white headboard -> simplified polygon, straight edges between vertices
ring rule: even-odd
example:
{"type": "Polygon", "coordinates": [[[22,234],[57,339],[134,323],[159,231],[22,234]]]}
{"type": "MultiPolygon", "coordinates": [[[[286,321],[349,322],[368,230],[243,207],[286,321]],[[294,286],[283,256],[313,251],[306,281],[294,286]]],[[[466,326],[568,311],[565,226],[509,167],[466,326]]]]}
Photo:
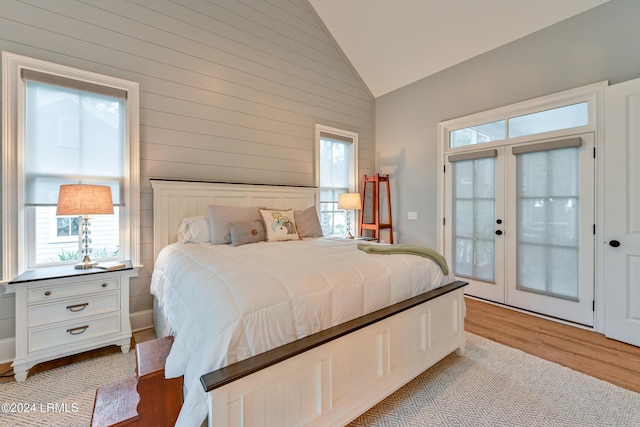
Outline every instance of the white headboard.
{"type": "Polygon", "coordinates": [[[177,240],[176,232],[183,218],[189,216],[208,215],[208,205],[260,207],[301,210],[312,206],[318,206],[318,189],[314,187],[303,187],[200,182],[174,181],[151,179],[151,185],[153,189],[154,261],[162,248],[177,240]]]}

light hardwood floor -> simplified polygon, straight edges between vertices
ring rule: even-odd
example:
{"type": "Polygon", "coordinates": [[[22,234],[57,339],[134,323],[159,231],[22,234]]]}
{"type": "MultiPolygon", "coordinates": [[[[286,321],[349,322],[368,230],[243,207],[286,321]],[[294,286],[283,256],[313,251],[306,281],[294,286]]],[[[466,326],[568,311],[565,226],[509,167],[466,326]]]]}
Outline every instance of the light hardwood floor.
{"type": "Polygon", "coordinates": [[[601,334],[552,321],[533,316],[470,298],[465,298],[467,309],[465,321],[465,329],[470,332],[514,348],[520,349],[526,352],[636,392],[640,392],[640,348],[607,338],[601,334]]]}

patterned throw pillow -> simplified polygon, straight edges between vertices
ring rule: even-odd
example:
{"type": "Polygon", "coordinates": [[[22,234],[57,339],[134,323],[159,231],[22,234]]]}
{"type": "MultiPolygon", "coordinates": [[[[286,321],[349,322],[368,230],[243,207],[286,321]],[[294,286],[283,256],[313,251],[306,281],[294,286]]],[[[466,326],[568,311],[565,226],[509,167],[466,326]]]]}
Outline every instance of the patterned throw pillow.
{"type": "Polygon", "coordinates": [[[296,227],[293,210],[277,210],[259,209],[263,219],[267,238],[267,241],[271,242],[276,241],[300,240],[296,227]]]}
{"type": "Polygon", "coordinates": [[[232,246],[238,246],[250,243],[255,243],[265,241],[265,236],[264,227],[262,221],[258,220],[248,223],[230,223],[229,226],[232,246]]]}

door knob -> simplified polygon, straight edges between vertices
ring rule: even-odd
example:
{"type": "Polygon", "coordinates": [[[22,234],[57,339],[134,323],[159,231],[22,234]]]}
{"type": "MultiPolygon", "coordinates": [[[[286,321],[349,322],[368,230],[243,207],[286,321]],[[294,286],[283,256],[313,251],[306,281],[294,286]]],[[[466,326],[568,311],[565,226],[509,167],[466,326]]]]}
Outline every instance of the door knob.
{"type": "Polygon", "coordinates": [[[620,246],[620,242],[617,240],[610,240],[609,243],[610,246],[616,248],[620,246]]]}
{"type": "Polygon", "coordinates": [[[503,233],[503,231],[501,230],[496,230],[495,233],[497,235],[502,235],[503,233]]]}

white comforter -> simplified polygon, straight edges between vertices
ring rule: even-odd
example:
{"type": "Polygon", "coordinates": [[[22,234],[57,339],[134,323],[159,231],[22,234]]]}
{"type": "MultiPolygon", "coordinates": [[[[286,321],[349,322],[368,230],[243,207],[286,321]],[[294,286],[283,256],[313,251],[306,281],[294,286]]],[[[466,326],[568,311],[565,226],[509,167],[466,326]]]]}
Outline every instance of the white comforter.
{"type": "Polygon", "coordinates": [[[372,255],[356,250],[357,241],[331,238],[318,238],[297,241],[249,244],[241,246],[175,243],[164,248],[157,258],[151,282],[151,291],[156,297],[176,339],[166,363],[166,377],[183,376],[187,391],[177,426],[197,426],[206,418],[206,397],[199,380],[203,374],[425,292],[455,280],[452,275],[446,276],[432,260],[413,255],[372,255]]]}

